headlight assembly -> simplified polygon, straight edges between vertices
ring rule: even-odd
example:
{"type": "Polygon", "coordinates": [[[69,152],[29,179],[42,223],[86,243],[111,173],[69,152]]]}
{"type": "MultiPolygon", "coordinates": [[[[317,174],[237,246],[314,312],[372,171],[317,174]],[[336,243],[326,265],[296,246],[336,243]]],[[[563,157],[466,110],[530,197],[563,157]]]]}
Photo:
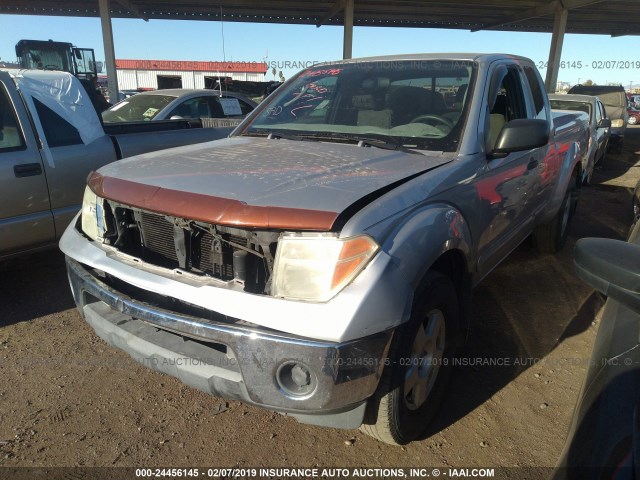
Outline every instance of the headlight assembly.
{"type": "Polygon", "coordinates": [[[321,302],[328,301],[346,286],[362,271],[378,250],[378,245],[371,237],[364,235],[343,239],[334,234],[287,233],[280,237],[274,265],[273,296],[291,299],[321,302]]]}
{"type": "Polygon", "coordinates": [[[624,126],[624,119],[616,119],[611,122],[611,126],[614,128],[620,128],[624,126]]]}
{"type": "Polygon", "coordinates": [[[98,197],[89,187],[85,188],[81,213],[81,228],[84,234],[92,240],[95,241],[102,238],[104,227],[102,198],[98,197]]]}

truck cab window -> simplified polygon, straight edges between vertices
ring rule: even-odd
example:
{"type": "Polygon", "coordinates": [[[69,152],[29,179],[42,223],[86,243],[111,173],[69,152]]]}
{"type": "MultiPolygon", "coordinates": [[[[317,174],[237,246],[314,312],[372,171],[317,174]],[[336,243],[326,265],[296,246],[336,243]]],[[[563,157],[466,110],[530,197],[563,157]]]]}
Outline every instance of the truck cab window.
{"type": "Polygon", "coordinates": [[[33,100],[42,125],[46,141],[49,147],[56,147],[83,144],[82,139],[77,129],[63,118],[41,102],[34,98],[33,100]]]}
{"type": "MultiPolygon", "coordinates": [[[[488,150],[492,150],[503,126],[511,120],[527,118],[526,105],[523,88],[518,70],[514,67],[508,67],[503,77],[496,96],[492,106],[490,104],[489,127],[488,142],[487,146],[488,150]]],[[[498,74],[503,74],[504,70],[500,70],[498,74]]]]}
{"type": "Polygon", "coordinates": [[[543,84],[541,83],[541,79],[537,76],[533,66],[525,66],[524,71],[532,93],[534,110],[534,118],[546,120],[548,119],[546,108],[545,108],[543,84]]]}
{"type": "Polygon", "coordinates": [[[15,112],[3,86],[0,90],[0,152],[21,150],[26,148],[23,136],[18,124],[15,112]]]}
{"type": "Polygon", "coordinates": [[[603,104],[599,101],[597,103],[599,113],[601,118],[607,118],[606,109],[603,104]]]}

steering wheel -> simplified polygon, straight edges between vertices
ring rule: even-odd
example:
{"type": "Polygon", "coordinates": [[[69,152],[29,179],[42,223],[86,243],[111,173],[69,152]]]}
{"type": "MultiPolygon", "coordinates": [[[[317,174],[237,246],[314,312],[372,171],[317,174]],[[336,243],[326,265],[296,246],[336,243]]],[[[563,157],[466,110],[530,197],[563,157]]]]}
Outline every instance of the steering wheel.
{"type": "Polygon", "coordinates": [[[450,121],[445,118],[435,115],[421,115],[412,119],[410,123],[420,123],[433,124],[429,120],[433,121],[437,124],[441,124],[446,126],[451,129],[455,126],[450,121]]]}
{"type": "Polygon", "coordinates": [[[58,70],[59,68],[59,66],[54,64],[47,64],[49,65],[45,65],[44,68],[46,70],[58,70]]]}

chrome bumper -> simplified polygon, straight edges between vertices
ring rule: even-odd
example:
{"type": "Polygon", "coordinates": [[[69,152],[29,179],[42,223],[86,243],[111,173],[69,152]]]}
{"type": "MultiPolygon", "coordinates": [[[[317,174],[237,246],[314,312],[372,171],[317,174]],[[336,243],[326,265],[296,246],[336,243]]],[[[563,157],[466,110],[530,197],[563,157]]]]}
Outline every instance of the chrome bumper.
{"type": "Polygon", "coordinates": [[[128,353],[137,361],[153,369],[176,377],[185,383],[204,392],[290,414],[302,422],[355,429],[362,422],[366,400],[376,390],[393,331],[381,332],[361,339],[340,343],[317,341],[244,325],[235,319],[224,317],[224,322],[174,312],[134,299],[110,286],[108,277],[99,271],[89,269],[67,256],[67,269],[74,298],[80,313],[102,339],[128,353]],[[296,382],[287,383],[292,367],[302,365],[294,375],[296,382]],[[305,387],[297,390],[301,382],[305,387]]]}

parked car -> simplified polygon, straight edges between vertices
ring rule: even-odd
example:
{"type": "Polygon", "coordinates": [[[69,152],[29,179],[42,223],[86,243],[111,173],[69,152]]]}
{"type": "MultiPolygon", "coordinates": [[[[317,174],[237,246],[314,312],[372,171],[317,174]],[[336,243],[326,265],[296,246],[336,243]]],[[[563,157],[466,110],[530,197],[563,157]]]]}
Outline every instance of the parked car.
{"type": "Polygon", "coordinates": [[[627,99],[624,87],[612,85],[603,86],[599,85],[576,85],[569,90],[567,94],[578,94],[596,96],[600,99],[605,106],[608,118],[611,120],[611,125],[609,147],[612,150],[620,154],[623,150],[624,139],[628,117],[627,116],[627,99]]]}
{"type": "Polygon", "coordinates": [[[579,111],[583,112],[589,115],[589,139],[585,151],[583,163],[583,171],[586,172],[586,183],[590,182],[596,164],[604,162],[610,136],[611,121],[607,116],[605,107],[597,97],[584,95],[558,94],[551,94],[549,97],[551,108],[556,110],[579,111]]]}
{"type": "Polygon", "coordinates": [[[80,209],[86,177],[91,171],[121,158],[155,150],[217,139],[228,135],[230,129],[198,128],[196,124],[180,121],[141,125],[131,124],[118,126],[117,131],[105,131],[87,93],[76,78],[66,72],[16,70],[0,72],[0,261],[40,249],[55,247],[66,226],[80,209]]]}
{"type": "Polygon", "coordinates": [[[276,90],[227,139],[116,162],[89,176],[82,213],[67,229],[59,245],[66,256],[70,283],[79,311],[100,337],[144,363],[206,392],[282,412],[309,424],[362,429],[382,441],[402,444],[416,439],[436,414],[452,369],[452,359],[469,326],[470,290],[531,234],[541,252],[561,250],[577,203],[582,178],[579,140],[587,136],[588,115],[568,112],[552,116],[542,80],[532,60],[511,55],[425,54],[372,58],[317,65],[303,71],[276,90]],[[461,92],[460,101],[448,107],[440,90],[461,92]]]}
{"type": "Polygon", "coordinates": [[[640,95],[635,95],[627,93],[627,97],[630,109],[631,108],[640,108],[640,95]]]}
{"type": "Polygon", "coordinates": [[[640,223],[636,223],[627,242],[612,239],[596,238],[580,239],[576,244],[574,258],[577,275],[608,298],[602,311],[600,324],[586,376],[573,417],[570,430],[560,462],[554,476],[554,480],[639,479],[640,475],[640,282],[640,223]]]}
{"type": "Polygon", "coordinates": [[[252,111],[257,104],[251,100],[239,94],[224,91],[221,96],[219,91],[200,89],[167,89],[142,92],[132,96],[114,105],[102,114],[104,123],[159,120],[203,118],[233,118],[240,119],[252,111]]]}
{"type": "Polygon", "coordinates": [[[639,110],[635,108],[629,108],[627,109],[628,119],[628,124],[633,125],[640,123],[640,110],[639,110]]]}

